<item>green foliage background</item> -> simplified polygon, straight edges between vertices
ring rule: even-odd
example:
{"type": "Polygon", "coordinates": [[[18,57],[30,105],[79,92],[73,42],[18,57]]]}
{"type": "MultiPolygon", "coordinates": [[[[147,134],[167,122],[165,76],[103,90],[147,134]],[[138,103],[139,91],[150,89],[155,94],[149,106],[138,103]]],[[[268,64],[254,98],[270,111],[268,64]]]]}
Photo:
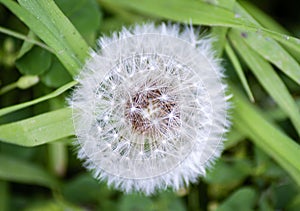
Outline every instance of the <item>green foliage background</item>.
{"type": "MultiPolygon", "coordinates": [[[[299,14],[296,13],[286,17],[276,1],[192,0],[35,0],[0,0],[0,141],[0,210],[225,210],[300,210],[300,114],[299,110],[300,100],[300,40],[295,37],[300,36],[299,14]],[[99,35],[106,34],[132,24],[151,20],[156,22],[171,21],[199,25],[216,38],[214,49],[225,65],[227,78],[233,98],[232,120],[233,126],[225,146],[225,151],[214,167],[205,178],[200,179],[198,183],[176,193],[168,191],[149,197],[136,194],[127,195],[107,188],[106,184],[95,181],[76,158],[71,144],[74,139],[74,133],[71,117],[71,110],[67,107],[65,99],[70,93],[71,89],[77,82],[72,80],[78,73],[88,55],[88,49],[96,46],[96,40],[99,35]],[[288,27],[289,31],[277,23],[275,18],[288,27]],[[256,6],[266,9],[272,16],[267,15],[256,6]]],[[[289,8],[287,2],[281,8],[289,8]]]]}

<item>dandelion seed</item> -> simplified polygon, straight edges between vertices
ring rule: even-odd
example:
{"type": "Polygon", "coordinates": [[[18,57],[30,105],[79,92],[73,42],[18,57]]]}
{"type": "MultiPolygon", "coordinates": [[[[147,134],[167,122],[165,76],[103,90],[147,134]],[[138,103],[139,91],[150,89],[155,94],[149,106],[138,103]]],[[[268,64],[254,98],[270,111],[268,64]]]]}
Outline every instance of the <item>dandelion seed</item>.
{"type": "Polygon", "coordinates": [[[227,115],[228,103],[225,94],[225,86],[222,82],[223,75],[221,66],[214,58],[210,48],[211,41],[207,38],[198,39],[192,28],[186,27],[181,33],[178,25],[163,25],[145,24],[129,29],[124,29],[118,34],[113,34],[112,38],[104,37],[99,40],[100,51],[92,53],[78,79],[80,84],[74,92],[70,103],[73,108],[73,116],[79,151],[77,156],[84,161],[87,168],[94,172],[96,178],[107,181],[109,185],[126,192],[138,191],[148,195],[169,187],[176,191],[192,182],[196,182],[199,176],[205,176],[206,171],[220,155],[222,148],[223,135],[229,126],[227,115]]]}

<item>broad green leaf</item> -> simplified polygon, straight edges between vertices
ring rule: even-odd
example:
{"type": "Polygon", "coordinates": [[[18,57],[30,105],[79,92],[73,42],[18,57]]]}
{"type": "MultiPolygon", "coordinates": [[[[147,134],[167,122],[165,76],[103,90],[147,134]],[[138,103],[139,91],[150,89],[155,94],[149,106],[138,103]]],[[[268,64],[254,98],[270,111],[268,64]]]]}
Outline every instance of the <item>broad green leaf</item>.
{"type": "Polygon", "coordinates": [[[254,210],[254,207],[256,202],[257,194],[253,188],[249,187],[244,187],[239,189],[232,194],[231,193],[230,197],[225,200],[216,210],[217,211],[227,211],[238,210],[249,211],[254,210]]]}
{"type": "Polygon", "coordinates": [[[204,179],[205,181],[209,183],[227,185],[236,183],[241,182],[248,176],[252,173],[253,170],[251,164],[248,160],[236,159],[232,162],[228,163],[222,160],[219,160],[214,167],[207,175],[204,179]]]}
{"type": "Polygon", "coordinates": [[[135,194],[131,194],[129,195],[123,195],[118,205],[119,205],[118,210],[123,211],[141,210],[145,211],[149,211],[153,210],[153,203],[149,197],[147,197],[140,195],[135,194]]]}
{"type": "Polygon", "coordinates": [[[77,82],[75,81],[73,81],[59,88],[53,92],[51,93],[36,99],[34,99],[34,100],[19,104],[4,108],[0,109],[0,116],[2,116],[9,113],[16,111],[21,109],[47,100],[58,96],[64,92],[77,84],[77,82]]]}
{"type": "Polygon", "coordinates": [[[225,49],[228,56],[239,77],[246,92],[250,100],[253,102],[255,101],[252,93],[246,78],[239,61],[237,57],[234,52],[229,43],[226,43],[225,49]]]}
{"type": "Polygon", "coordinates": [[[8,143],[31,147],[54,141],[69,136],[74,135],[74,131],[72,119],[72,114],[71,108],[65,108],[56,110],[23,120],[20,121],[2,125],[0,125],[0,140],[8,143]]]}
{"type": "MultiPolygon", "coordinates": [[[[152,208],[152,210],[161,210],[180,211],[185,211],[186,209],[186,207],[185,207],[181,197],[177,197],[180,195],[178,193],[168,192],[167,191],[159,194],[159,196],[154,202],[152,208]]],[[[191,196],[191,195],[192,194],[188,195],[191,196]]]]}
{"type": "Polygon", "coordinates": [[[290,118],[299,134],[300,134],[300,115],[299,110],[295,102],[283,82],[277,74],[271,65],[249,47],[246,44],[243,40],[243,37],[238,30],[232,30],[229,34],[230,39],[233,44],[235,48],[249,67],[261,84],[276,102],[285,112],[290,118]]]}
{"type": "Polygon", "coordinates": [[[267,37],[271,37],[279,41],[285,45],[296,51],[300,54],[300,40],[294,37],[290,36],[284,35],[280,33],[258,26],[250,20],[239,15],[231,11],[215,5],[198,1],[186,0],[146,0],[142,1],[138,0],[101,0],[101,2],[118,4],[126,8],[131,9],[142,12],[146,14],[169,19],[186,23],[192,22],[194,24],[198,24],[214,26],[218,26],[231,27],[245,30],[254,31],[260,31],[263,36],[267,37]]]}
{"type": "Polygon", "coordinates": [[[91,176],[91,174],[85,173],[84,174],[80,174],[77,176],[68,180],[64,185],[62,189],[62,192],[65,198],[69,201],[75,203],[87,203],[103,201],[108,201],[109,197],[111,197],[109,189],[106,184],[102,183],[100,183],[91,176]],[[83,196],[82,192],[86,193],[83,196]]]}
{"type": "Polygon", "coordinates": [[[59,61],[58,59],[53,57],[52,60],[52,62],[50,68],[42,75],[41,76],[41,81],[46,85],[49,87],[57,88],[71,81],[72,79],[72,78],[65,68],[59,61]]]}
{"type": "Polygon", "coordinates": [[[297,183],[300,187],[300,162],[299,164],[300,156],[300,145],[291,139],[281,131],[274,125],[264,118],[260,111],[256,109],[248,102],[244,98],[233,85],[230,90],[234,95],[235,117],[233,120],[235,127],[243,133],[248,137],[259,147],[281,165],[292,177],[297,183]]]}
{"type": "Polygon", "coordinates": [[[55,188],[58,187],[58,181],[53,177],[44,169],[34,164],[27,162],[23,160],[14,158],[7,155],[0,155],[0,179],[9,181],[14,182],[18,182],[22,183],[40,185],[51,188],[55,188]]]}
{"type": "Polygon", "coordinates": [[[39,47],[35,46],[32,49],[23,56],[16,61],[16,65],[20,72],[25,75],[39,75],[43,73],[48,69],[49,69],[51,62],[51,54],[47,51],[39,47]]]}
{"type": "Polygon", "coordinates": [[[88,51],[88,47],[75,28],[59,9],[52,0],[44,0],[34,1],[20,0],[22,7],[15,2],[10,0],[0,0],[0,3],[4,4],[10,10],[20,19],[37,35],[49,46],[53,49],[56,55],[66,68],[73,76],[76,75],[84,62],[87,56],[88,51]]]}

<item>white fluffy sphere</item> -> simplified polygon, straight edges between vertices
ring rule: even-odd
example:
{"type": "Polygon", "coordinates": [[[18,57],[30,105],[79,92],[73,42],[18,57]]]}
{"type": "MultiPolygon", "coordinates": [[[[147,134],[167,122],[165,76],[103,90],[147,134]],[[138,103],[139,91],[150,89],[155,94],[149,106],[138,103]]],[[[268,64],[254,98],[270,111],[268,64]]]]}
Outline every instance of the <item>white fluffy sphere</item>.
{"type": "Polygon", "coordinates": [[[228,102],[225,93],[225,86],[222,82],[222,68],[213,56],[210,48],[211,40],[206,38],[200,40],[194,30],[188,27],[181,31],[177,25],[164,25],[144,24],[116,33],[111,37],[104,37],[99,40],[100,50],[91,53],[91,57],[86,63],[78,78],[79,84],[75,90],[70,101],[73,111],[74,124],[77,137],[78,157],[84,161],[87,168],[93,171],[96,178],[107,181],[109,185],[126,192],[138,191],[147,194],[151,194],[160,189],[172,188],[176,190],[192,182],[196,182],[197,178],[205,175],[206,170],[221,153],[223,136],[229,124],[227,117],[228,102]]]}

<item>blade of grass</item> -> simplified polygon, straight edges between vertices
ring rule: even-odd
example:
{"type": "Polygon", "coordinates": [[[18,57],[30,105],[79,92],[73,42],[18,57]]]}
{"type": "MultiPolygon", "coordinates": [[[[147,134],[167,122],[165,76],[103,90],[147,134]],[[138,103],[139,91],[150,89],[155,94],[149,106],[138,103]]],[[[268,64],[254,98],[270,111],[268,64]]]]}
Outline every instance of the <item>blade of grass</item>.
{"type": "Polygon", "coordinates": [[[245,41],[248,45],[250,47],[258,53],[264,58],[269,61],[280,69],[284,73],[293,80],[300,85],[300,66],[298,62],[286,51],[276,42],[272,39],[268,38],[266,38],[256,33],[244,33],[245,35],[243,37],[245,41]]]}
{"type": "MultiPolygon", "coordinates": [[[[266,37],[262,35],[261,31],[255,32],[257,33],[246,31],[241,31],[244,35],[245,41],[249,46],[263,57],[279,68],[284,73],[292,79],[297,83],[300,84],[300,66],[298,62],[280,45],[276,41],[270,37],[266,37]]],[[[247,13],[248,12],[236,3],[235,9],[241,16],[245,17],[250,20],[258,26],[260,25],[251,15],[247,13]]]]}
{"type": "Polygon", "coordinates": [[[300,114],[297,106],[295,102],[281,79],[277,74],[271,65],[255,52],[244,42],[242,37],[239,31],[235,30],[231,30],[229,34],[230,41],[232,42],[235,48],[249,67],[261,84],[276,102],[281,108],[290,118],[299,135],[300,133],[300,114]]]}
{"type": "Polygon", "coordinates": [[[9,0],[0,0],[0,2],[10,10],[21,20],[38,36],[51,48],[54,50],[55,54],[62,63],[70,73],[71,75],[75,76],[78,72],[85,60],[88,52],[88,46],[80,35],[74,27],[58,8],[52,0],[46,1],[22,1],[23,7],[13,1],[9,0]]]}
{"type": "MultiPolygon", "coordinates": [[[[264,112],[264,114],[275,121],[280,121],[284,120],[288,118],[286,114],[286,113],[283,112],[282,109],[278,108],[272,108],[274,109],[270,109],[264,112]]],[[[300,98],[299,98],[295,100],[296,103],[299,108],[300,108],[300,98]]]]}
{"type": "MultiPolygon", "coordinates": [[[[228,28],[226,27],[216,27],[218,26],[211,28],[211,33],[212,37],[217,38],[213,40],[213,48],[216,52],[216,56],[219,57],[221,57],[223,53],[226,43],[226,37],[228,30],[228,28]]],[[[216,2],[216,5],[223,7],[230,10],[232,9],[236,1],[237,0],[220,0],[216,2]]]]}
{"type": "Polygon", "coordinates": [[[239,61],[237,57],[234,52],[229,43],[226,43],[225,49],[227,54],[237,73],[247,94],[250,100],[253,102],[255,101],[253,95],[249,86],[246,78],[239,61]]]}
{"type": "Polygon", "coordinates": [[[246,9],[251,16],[254,17],[257,22],[258,22],[263,26],[274,31],[284,34],[289,34],[289,32],[279,24],[271,17],[266,14],[257,7],[247,1],[239,1],[239,5],[246,9]]]}
{"type": "Polygon", "coordinates": [[[19,159],[6,155],[1,154],[3,155],[0,155],[0,177],[3,181],[4,180],[29,184],[34,184],[43,186],[51,188],[57,188],[58,186],[58,181],[41,167],[23,160],[19,159]]]}
{"type": "Polygon", "coordinates": [[[204,3],[199,1],[167,0],[163,1],[157,0],[146,0],[142,1],[136,0],[99,0],[107,4],[115,4],[151,15],[170,19],[185,22],[183,23],[188,23],[191,21],[195,24],[199,24],[219,26],[232,27],[244,25],[248,21],[241,19],[235,18],[235,14],[229,10],[210,4],[204,3]]]}
{"type": "Polygon", "coordinates": [[[44,0],[34,1],[22,0],[18,0],[21,6],[25,8],[28,11],[35,17],[40,20],[40,22],[47,26],[48,30],[59,40],[67,46],[71,50],[68,52],[82,63],[84,63],[86,59],[88,51],[88,46],[80,34],[66,16],[62,12],[53,0],[44,0]]]}
{"type": "Polygon", "coordinates": [[[19,104],[4,108],[0,109],[0,116],[22,109],[33,105],[50,99],[58,96],[67,90],[71,88],[77,84],[77,81],[72,81],[59,88],[58,89],[51,93],[36,99],[34,99],[34,100],[19,104]]]}
{"type": "Polygon", "coordinates": [[[238,130],[245,134],[258,146],[268,154],[282,166],[292,177],[297,183],[300,187],[300,161],[300,145],[291,139],[281,131],[279,130],[270,122],[261,115],[261,112],[252,106],[240,93],[237,88],[232,85],[230,90],[234,95],[234,99],[235,113],[234,124],[238,130]]]}
{"type": "Polygon", "coordinates": [[[294,50],[300,53],[300,40],[294,37],[290,36],[284,35],[280,33],[258,26],[250,20],[239,15],[227,9],[211,4],[198,1],[174,0],[142,0],[144,1],[136,0],[100,0],[100,2],[111,3],[117,4],[129,9],[131,9],[142,12],[146,14],[169,19],[185,23],[193,22],[191,23],[196,24],[200,24],[212,26],[216,26],[231,27],[245,30],[254,31],[254,32],[259,31],[263,36],[267,37],[271,37],[275,39],[294,50]]]}
{"type": "Polygon", "coordinates": [[[71,108],[65,108],[53,111],[23,120],[7,124],[1,125],[0,128],[0,139],[1,141],[13,144],[30,147],[39,145],[57,140],[66,137],[74,135],[74,131],[72,119],[72,113],[71,108]]]}

